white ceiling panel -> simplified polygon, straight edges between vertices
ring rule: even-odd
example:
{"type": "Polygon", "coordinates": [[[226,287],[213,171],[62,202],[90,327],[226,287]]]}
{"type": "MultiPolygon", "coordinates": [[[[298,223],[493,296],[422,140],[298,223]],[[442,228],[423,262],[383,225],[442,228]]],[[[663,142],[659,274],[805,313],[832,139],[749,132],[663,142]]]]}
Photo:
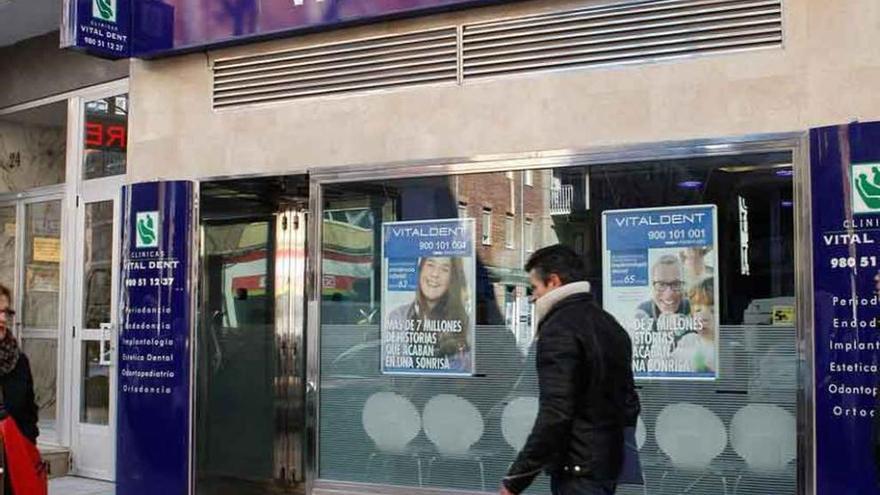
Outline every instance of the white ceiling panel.
{"type": "Polygon", "coordinates": [[[62,0],[0,0],[0,46],[7,46],[23,40],[59,29],[61,21],[62,0]]]}

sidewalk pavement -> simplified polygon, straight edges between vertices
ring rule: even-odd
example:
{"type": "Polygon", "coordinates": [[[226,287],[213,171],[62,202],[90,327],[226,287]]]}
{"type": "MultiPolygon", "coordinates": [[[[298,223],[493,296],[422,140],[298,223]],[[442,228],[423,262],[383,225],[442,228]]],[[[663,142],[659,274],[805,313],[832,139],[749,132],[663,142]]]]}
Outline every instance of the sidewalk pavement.
{"type": "Polygon", "coordinates": [[[66,476],[49,480],[49,495],[115,495],[115,489],[114,484],[95,480],[70,476],[66,476]]]}

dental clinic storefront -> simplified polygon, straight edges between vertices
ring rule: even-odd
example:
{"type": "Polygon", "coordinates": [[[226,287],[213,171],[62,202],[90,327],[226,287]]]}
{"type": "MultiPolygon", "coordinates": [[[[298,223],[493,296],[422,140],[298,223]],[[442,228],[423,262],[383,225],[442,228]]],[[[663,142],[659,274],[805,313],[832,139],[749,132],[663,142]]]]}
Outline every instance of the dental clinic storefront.
{"type": "MultiPolygon", "coordinates": [[[[873,451],[878,255],[873,249],[880,197],[880,134],[870,121],[880,119],[880,103],[869,89],[880,60],[868,41],[874,24],[869,2],[696,1],[535,1],[475,6],[255,41],[242,34],[321,24],[314,19],[371,20],[371,11],[309,4],[218,13],[183,2],[157,3],[172,37],[131,63],[127,187],[123,201],[123,285],[119,350],[117,480],[123,493],[388,493],[492,493],[522,444],[534,418],[537,392],[532,351],[535,325],[523,263],[542,246],[565,243],[583,256],[596,302],[617,317],[634,338],[634,368],[643,408],[636,437],[645,474],[645,486],[623,486],[619,493],[782,494],[876,493],[873,451]],[[440,301],[441,313],[422,313],[429,301],[440,301]]],[[[531,492],[549,493],[545,478],[531,492]]]]}

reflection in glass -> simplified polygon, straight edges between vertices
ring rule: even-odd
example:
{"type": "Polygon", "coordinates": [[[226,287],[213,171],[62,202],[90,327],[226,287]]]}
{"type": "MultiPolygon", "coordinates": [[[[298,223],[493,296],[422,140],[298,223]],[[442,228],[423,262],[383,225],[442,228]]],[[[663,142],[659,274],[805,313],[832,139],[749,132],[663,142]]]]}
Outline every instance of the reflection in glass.
{"type": "Polygon", "coordinates": [[[112,253],[113,239],[113,200],[85,204],[85,210],[83,260],[83,315],[84,329],[98,329],[101,323],[110,323],[112,253]]]}
{"type": "Polygon", "coordinates": [[[25,260],[24,295],[22,312],[25,329],[43,329],[58,331],[60,278],[61,250],[61,200],[54,200],[26,205],[25,222],[25,260]]]}
{"type": "Polygon", "coordinates": [[[109,401],[110,367],[100,363],[100,341],[82,341],[82,365],[80,413],[80,421],[84,423],[103,425],[109,424],[109,401]]]}
{"type": "Polygon", "coordinates": [[[198,370],[199,384],[197,395],[198,424],[197,447],[197,492],[201,495],[224,495],[228,493],[249,493],[248,487],[258,490],[260,481],[273,480],[273,445],[275,426],[271,420],[274,400],[272,382],[276,370],[273,307],[273,285],[270,253],[272,225],[269,220],[204,226],[205,252],[202,281],[204,318],[200,327],[200,340],[205,343],[198,370]]]}
{"type": "Polygon", "coordinates": [[[83,133],[83,179],[87,180],[122,174],[126,173],[128,95],[122,95],[86,102],[85,107],[85,121],[83,133]]]}
{"type": "Polygon", "coordinates": [[[15,264],[16,216],[16,206],[5,206],[0,208],[0,250],[8,255],[0,257],[0,283],[11,290],[14,290],[15,276],[15,264]]]}
{"type": "Polygon", "coordinates": [[[41,425],[54,425],[56,418],[57,391],[56,387],[57,377],[57,339],[24,338],[22,346],[24,352],[28,357],[33,377],[36,401],[39,411],[39,420],[41,425]]]}

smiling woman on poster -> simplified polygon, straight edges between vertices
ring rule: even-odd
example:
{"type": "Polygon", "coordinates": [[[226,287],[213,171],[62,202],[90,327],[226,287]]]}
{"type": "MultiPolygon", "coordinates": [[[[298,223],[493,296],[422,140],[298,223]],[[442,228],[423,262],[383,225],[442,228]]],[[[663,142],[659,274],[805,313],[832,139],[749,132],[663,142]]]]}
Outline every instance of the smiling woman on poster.
{"type": "Polygon", "coordinates": [[[450,370],[469,370],[471,365],[471,350],[469,346],[469,316],[466,308],[467,294],[467,285],[461,257],[424,257],[419,260],[417,272],[417,289],[413,302],[396,307],[388,316],[387,324],[389,328],[411,328],[414,333],[430,333],[436,335],[436,357],[445,357],[450,359],[450,370]]]}

